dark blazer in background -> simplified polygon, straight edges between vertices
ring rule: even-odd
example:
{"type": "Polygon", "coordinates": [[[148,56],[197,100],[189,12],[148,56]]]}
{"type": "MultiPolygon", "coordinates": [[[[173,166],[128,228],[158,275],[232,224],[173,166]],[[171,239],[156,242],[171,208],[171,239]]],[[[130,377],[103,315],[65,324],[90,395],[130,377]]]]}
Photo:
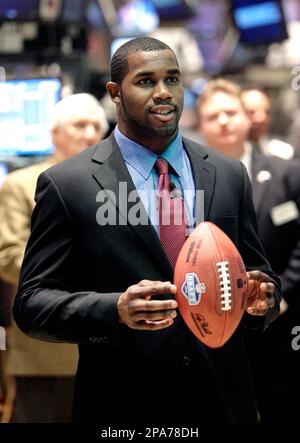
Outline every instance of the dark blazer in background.
{"type": "Polygon", "coordinates": [[[298,412],[294,405],[298,402],[300,394],[299,372],[300,368],[300,354],[292,348],[292,331],[293,327],[300,324],[300,180],[300,161],[296,159],[288,161],[273,157],[267,157],[253,149],[252,164],[252,178],[253,196],[257,217],[259,235],[273,270],[280,275],[282,283],[282,295],[289,305],[289,309],[272,323],[262,336],[247,335],[247,343],[254,372],[257,389],[257,396],[262,422],[285,423],[297,421],[298,412]],[[280,212],[279,218],[271,215],[276,210],[280,212]]]}
{"type": "MultiPolygon", "coordinates": [[[[193,419],[195,423],[216,422],[243,422],[256,421],[256,408],[251,375],[241,332],[243,326],[260,327],[271,320],[278,310],[279,290],[278,280],[264,257],[255,229],[255,216],[248,177],[241,163],[224,157],[206,148],[186,140],[184,144],[192,164],[196,189],[204,190],[205,219],[216,223],[228,234],[238,247],[248,269],[259,269],[269,274],[276,284],[277,308],[271,310],[266,318],[245,315],[242,324],[223,348],[212,350],[201,344],[189,331],[178,314],[173,326],[161,331],[138,331],[119,324],[116,306],[119,295],[132,285],[143,279],[173,281],[173,271],[153,226],[133,226],[126,222],[127,213],[123,205],[118,205],[118,213],[123,221],[120,225],[100,226],[95,217],[100,206],[96,195],[102,190],[112,190],[119,199],[119,182],[127,183],[129,192],[135,188],[114,138],[112,135],[100,144],[50,169],[39,177],[36,198],[37,203],[32,217],[32,234],[28,244],[21,274],[20,285],[14,308],[15,319],[23,331],[40,339],[73,342],[78,342],[80,353],[74,401],[74,420],[83,422],[138,423],[177,423],[193,419]]],[[[133,203],[128,203],[128,212],[133,203]]]]}
{"type": "Polygon", "coordinates": [[[262,242],[268,258],[274,271],[280,275],[282,286],[282,293],[284,298],[291,304],[299,303],[300,308],[300,262],[300,160],[294,159],[290,161],[284,160],[274,157],[268,157],[254,150],[252,160],[252,177],[253,199],[257,216],[259,235],[262,242]],[[272,210],[280,209],[279,206],[286,203],[290,204],[283,211],[282,219],[275,224],[271,217],[272,210]],[[290,221],[287,217],[292,210],[290,205],[294,205],[298,212],[290,221]]]}

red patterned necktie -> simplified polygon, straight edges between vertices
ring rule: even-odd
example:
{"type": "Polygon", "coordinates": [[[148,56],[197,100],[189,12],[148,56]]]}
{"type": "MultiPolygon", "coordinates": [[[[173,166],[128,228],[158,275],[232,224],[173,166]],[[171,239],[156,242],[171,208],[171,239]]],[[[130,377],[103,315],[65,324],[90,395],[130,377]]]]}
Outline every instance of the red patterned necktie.
{"type": "Polygon", "coordinates": [[[159,232],[160,240],[168,256],[170,261],[174,267],[179,253],[186,239],[186,228],[184,208],[184,201],[178,190],[171,189],[171,182],[168,170],[169,170],[169,164],[164,158],[158,158],[156,161],[156,165],[159,175],[158,189],[159,193],[159,232]]]}

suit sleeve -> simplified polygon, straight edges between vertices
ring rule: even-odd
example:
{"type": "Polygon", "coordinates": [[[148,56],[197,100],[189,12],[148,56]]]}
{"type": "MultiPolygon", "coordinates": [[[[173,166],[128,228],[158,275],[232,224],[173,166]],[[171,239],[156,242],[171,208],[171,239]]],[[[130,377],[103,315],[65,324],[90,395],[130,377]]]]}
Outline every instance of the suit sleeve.
{"type": "Polygon", "coordinates": [[[16,322],[23,332],[33,337],[48,341],[86,343],[99,343],[117,340],[119,326],[116,304],[120,293],[72,292],[72,273],[75,269],[73,252],[74,244],[71,219],[66,206],[53,180],[47,172],[39,176],[36,195],[36,204],[32,217],[32,232],[27,246],[21,271],[19,289],[14,303],[13,312],[16,322]]]}
{"type": "Polygon", "coordinates": [[[261,243],[258,237],[257,230],[257,221],[252,196],[252,187],[244,165],[241,162],[241,166],[243,171],[243,199],[239,216],[239,235],[240,241],[239,246],[239,250],[244,261],[247,271],[255,270],[257,269],[267,274],[271,279],[275,286],[275,304],[274,308],[269,309],[267,315],[263,317],[252,316],[246,313],[243,318],[243,324],[247,327],[255,329],[262,329],[268,326],[270,322],[274,320],[277,316],[279,311],[279,306],[281,298],[280,289],[281,289],[279,277],[273,272],[267,260],[261,243]]]}
{"type": "Polygon", "coordinates": [[[13,180],[12,177],[8,177],[1,190],[0,207],[0,274],[2,279],[6,282],[16,286],[18,283],[20,270],[27,241],[30,234],[30,225],[31,209],[23,186],[17,181],[13,180]]]}

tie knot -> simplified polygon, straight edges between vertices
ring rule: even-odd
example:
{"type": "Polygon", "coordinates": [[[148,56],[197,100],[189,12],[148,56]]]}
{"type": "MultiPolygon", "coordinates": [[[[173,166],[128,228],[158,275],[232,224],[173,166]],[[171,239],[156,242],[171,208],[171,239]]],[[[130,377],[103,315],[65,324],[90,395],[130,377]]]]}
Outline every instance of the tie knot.
{"type": "Polygon", "coordinates": [[[169,165],[168,161],[163,158],[158,158],[156,161],[156,167],[158,171],[159,175],[164,174],[168,174],[169,169],[169,165]]]}

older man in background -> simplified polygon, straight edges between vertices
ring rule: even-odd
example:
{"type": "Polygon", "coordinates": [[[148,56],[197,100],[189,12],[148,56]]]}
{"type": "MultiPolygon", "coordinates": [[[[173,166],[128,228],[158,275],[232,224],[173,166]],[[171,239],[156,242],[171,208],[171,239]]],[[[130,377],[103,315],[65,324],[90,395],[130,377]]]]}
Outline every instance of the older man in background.
{"type": "MultiPolygon", "coordinates": [[[[54,154],[44,162],[15,171],[9,174],[2,187],[0,201],[0,277],[15,288],[18,282],[20,270],[25,248],[30,232],[30,219],[35,204],[34,197],[37,179],[40,174],[51,166],[81,152],[104,137],[108,129],[108,124],[104,111],[96,99],[91,94],[81,93],[65,97],[55,105],[51,125],[51,131],[54,148],[54,154]]],[[[60,422],[70,421],[74,376],[78,359],[76,346],[68,344],[43,343],[25,336],[14,324],[8,333],[7,376],[15,383],[16,393],[11,422],[17,423],[60,422]]]]}

